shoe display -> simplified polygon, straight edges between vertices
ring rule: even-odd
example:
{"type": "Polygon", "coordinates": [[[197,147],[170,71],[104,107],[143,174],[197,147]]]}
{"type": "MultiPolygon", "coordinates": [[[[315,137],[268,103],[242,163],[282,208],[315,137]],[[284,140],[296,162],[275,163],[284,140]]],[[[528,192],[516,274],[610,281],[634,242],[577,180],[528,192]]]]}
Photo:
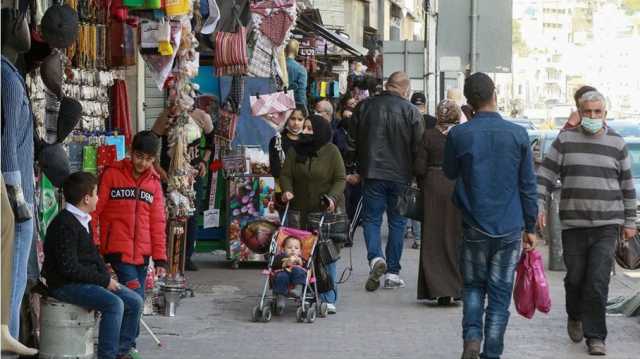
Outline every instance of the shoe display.
{"type": "Polygon", "coordinates": [[[387,273],[385,277],[384,287],[385,289],[389,289],[402,288],[406,286],[404,280],[399,277],[399,275],[391,273],[387,273]]]}
{"type": "Polygon", "coordinates": [[[606,347],[604,341],[600,339],[588,339],[587,341],[588,351],[589,355],[596,356],[605,356],[606,354],[606,347]]]}
{"type": "Polygon", "coordinates": [[[386,271],[387,267],[386,263],[384,259],[380,257],[376,257],[370,261],[370,273],[366,283],[365,287],[367,291],[374,291],[378,289],[380,285],[380,277],[382,277],[386,271]]]}
{"type": "Polygon", "coordinates": [[[200,269],[191,261],[193,260],[187,260],[185,264],[185,270],[188,271],[197,271],[200,269]]]}
{"type": "Polygon", "coordinates": [[[582,341],[584,336],[582,322],[580,321],[568,319],[567,328],[568,334],[569,336],[573,342],[578,343],[582,341]]]}

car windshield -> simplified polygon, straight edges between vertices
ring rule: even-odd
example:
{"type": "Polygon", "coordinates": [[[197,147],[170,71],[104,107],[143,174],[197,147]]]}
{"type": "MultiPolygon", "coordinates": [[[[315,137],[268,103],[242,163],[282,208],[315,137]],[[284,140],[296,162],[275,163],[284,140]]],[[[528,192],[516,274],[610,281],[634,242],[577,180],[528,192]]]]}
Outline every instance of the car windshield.
{"type": "Polygon", "coordinates": [[[640,178],[640,143],[635,143],[631,144],[628,144],[629,156],[630,156],[633,176],[637,178],[640,178]]]}
{"type": "Polygon", "coordinates": [[[640,137],[640,123],[636,122],[629,122],[625,121],[616,123],[618,121],[613,121],[606,123],[623,137],[640,137]]]}

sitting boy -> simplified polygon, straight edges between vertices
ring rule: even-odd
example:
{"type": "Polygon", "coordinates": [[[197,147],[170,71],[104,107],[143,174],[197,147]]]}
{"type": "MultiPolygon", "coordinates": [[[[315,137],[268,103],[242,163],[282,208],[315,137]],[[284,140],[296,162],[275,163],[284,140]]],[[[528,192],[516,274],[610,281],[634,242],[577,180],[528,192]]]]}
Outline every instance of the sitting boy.
{"type": "Polygon", "coordinates": [[[101,312],[102,316],[100,323],[98,345],[98,359],[128,358],[135,341],[143,305],[143,299],[136,293],[112,278],[99,254],[92,238],[90,223],[91,219],[90,213],[95,210],[98,199],[97,190],[97,178],[88,172],[77,172],[70,175],[63,184],[63,191],[67,205],[54,219],[47,229],[44,245],[45,258],[41,274],[46,280],[50,295],[58,300],[101,312]]]}
{"type": "Polygon", "coordinates": [[[275,256],[272,268],[276,271],[274,280],[273,289],[276,296],[276,310],[278,314],[281,314],[285,308],[287,295],[289,294],[289,286],[292,285],[295,287],[291,290],[291,294],[296,297],[300,297],[306,281],[307,273],[305,266],[305,261],[302,257],[302,244],[299,238],[289,236],[283,240],[283,251],[275,256]]]}

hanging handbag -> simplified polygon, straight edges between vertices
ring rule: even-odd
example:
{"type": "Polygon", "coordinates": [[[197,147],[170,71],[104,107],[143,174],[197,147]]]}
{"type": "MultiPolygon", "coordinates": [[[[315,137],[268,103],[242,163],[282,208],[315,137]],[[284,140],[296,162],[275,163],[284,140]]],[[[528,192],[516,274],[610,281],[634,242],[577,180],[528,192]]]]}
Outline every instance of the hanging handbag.
{"type": "Polygon", "coordinates": [[[320,236],[331,240],[336,243],[346,243],[348,240],[349,221],[347,215],[343,213],[328,213],[316,212],[308,214],[308,225],[311,230],[317,230],[320,236]],[[322,227],[319,226],[322,221],[322,227]]]}
{"type": "Polygon", "coordinates": [[[618,239],[615,253],[615,257],[616,261],[619,265],[625,269],[630,270],[635,270],[640,269],[640,235],[637,235],[633,238],[625,241],[622,237],[618,239]]]}
{"type": "Polygon", "coordinates": [[[280,91],[269,94],[256,94],[256,96],[251,96],[250,99],[251,110],[253,116],[263,116],[268,114],[279,113],[294,109],[296,108],[293,89],[286,91],[280,91]]]}
{"type": "Polygon", "coordinates": [[[239,18],[238,10],[237,6],[234,6],[233,12],[237,25],[237,32],[226,32],[220,31],[215,34],[214,65],[216,68],[216,75],[219,77],[226,75],[247,75],[249,62],[247,48],[247,28],[243,26],[239,18]]]}
{"type": "Polygon", "coordinates": [[[418,221],[424,221],[423,193],[418,187],[408,186],[402,194],[398,197],[397,208],[399,214],[407,218],[412,219],[418,221]]]}
{"type": "Polygon", "coordinates": [[[109,43],[107,47],[107,59],[109,67],[114,67],[131,66],[137,64],[137,57],[135,43],[135,31],[129,24],[115,20],[109,22],[108,35],[109,43]]]}
{"type": "Polygon", "coordinates": [[[327,264],[323,263],[319,256],[317,254],[313,259],[314,270],[316,282],[317,289],[319,293],[323,293],[328,292],[335,289],[335,284],[327,269],[327,264]]]}
{"type": "Polygon", "coordinates": [[[229,141],[233,140],[235,136],[235,132],[238,120],[238,115],[236,112],[235,106],[232,101],[228,101],[219,109],[219,119],[215,129],[215,135],[223,138],[229,141]]]}
{"type": "Polygon", "coordinates": [[[324,238],[320,235],[318,235],[318,241],[316,251],[317,249],[317,256],[322,264],[327,264],[334,263],[340,259],[339,251],[335,243],[329,238],[324,238]]]}

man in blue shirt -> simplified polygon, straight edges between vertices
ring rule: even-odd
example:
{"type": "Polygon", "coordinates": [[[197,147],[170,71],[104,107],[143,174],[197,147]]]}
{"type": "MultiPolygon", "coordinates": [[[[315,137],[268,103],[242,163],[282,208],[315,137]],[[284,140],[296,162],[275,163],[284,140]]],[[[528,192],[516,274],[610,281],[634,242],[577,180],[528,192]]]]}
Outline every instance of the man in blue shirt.
{"type": "Polygon", "coordinates": [[[476,359],[480,354],[480,345],[484,336],[483,358],[499,358],[503,351],[503,339],[508,321],[515,267],[520,257],[521,239],[526,251],[534,248],[536,239],[535,228],[537,213],[537,191],[532,155],[526,129],[506,121],[496,112],[497,104],[494,83],[485,73],[475,73],[465,80],[464,95],[477,114],[471,121],[453,128],[447,138],[443,168],[447,177],[456,181],[453,201],[463,214],[463,239],[460,265],[464,284],[463,336],[464,344],[463,359],[476,359]],[[489,296],[485,319],[485,296],[489,296]]]}

